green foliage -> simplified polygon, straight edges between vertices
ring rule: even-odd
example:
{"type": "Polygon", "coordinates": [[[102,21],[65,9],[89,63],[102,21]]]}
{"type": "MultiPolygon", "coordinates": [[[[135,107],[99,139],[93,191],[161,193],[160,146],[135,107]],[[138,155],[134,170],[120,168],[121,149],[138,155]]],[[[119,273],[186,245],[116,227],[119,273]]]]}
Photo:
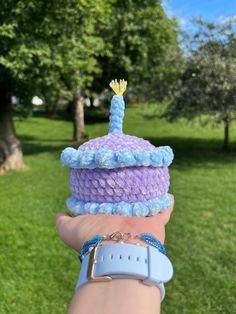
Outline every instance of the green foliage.
{"type": "Polygon", "coordinates": [[[98,27],[106,43],[109,43],[105,54],[98,59],[103,71],[100,75],[100,80],[96,77],[94,82],[95,90],[102,90],[107,86],[107,82],[114,78],[124,78],[128,80],[129,86],[129,95],[133,95],[137,98],[150,99],[154,99],[163,98],[172,82],[178,77],[181,66],[181,53],[178,42],[178,28],[176,20],[168,17],[163,8],[160,1],[156,1],[150,0],[146,1],[126,0],[128,1],[116,0],[113,5],[110,16],[110,22],[102,27],[98,27]]]}
{"type": "Polygon", "coordinates": [[[236,45],[235,22],[229,20],[228,22],[218,24],[212,23],[208,23],[198,20],[199,29],[196,33],[191,41],[190,46],[186,60],[186,67],[182,79],[182,84],[178,90],[174,101],[167,112],[167,116],[171,119],[175,119],[181,116],[191,119],[206,114],[211,116],[203,117],[204,122],[213,121],[215,126],[223,122],[225,125],[229,125],[236,117],[236,45]]]}
{"type": "Polygon", "coordinates": [[[47,105],[54,105],[63,98],[70,99],[75,91],[79,88],[84,95],[102,91],[108,86],[108,82],[115,77],[129,79],[129,85],[133,87],[133,93],[143,98],[161,98],[166,92],[166,88],[178,76],[181,58],[181,54],[177,39],[178,31],[176,21],[167,16],[160,1],[108,0],[87,1],[81,0],[51,1],[39,0],[21,1],[12,0],[3,2],[0,15],[0,84],[5,86],[12,95],[16,95],[24,106],[30,103],[32,96],[36,94],[45,100],[47,105]]]}
{"type": "Polygon", "coordinates": [[[25,104],[29,103],[33,95],[37,94],[51,104],[56,103],[59,97],[71,97],[77,88],[86,90],[92,81],[93,75],[99,71],[96,57],[104,48],[104,40],[96,33],[95,24],[106,20],[109,12],[110,2],[101,0],[95,1],[73,0],[67,0],[47,1],[41,0],[21,1],[11,0],[1,3],[0,22],[0,84],[5,86],[11,94],[19,97],[25,104]]]}
{"type": "MultiPolygon", "coordinates": [[[[191,128],[182,120],[171,124],[161,119],[148,121],[142,118],[143,113],[151,115],[156,106],[140,106],[136,108],[127,108],[124,129],[128,133],[147,138],[157,145],[171,145],[175,153],[175,160],[170,168],[171,182],[171,192],[175,194],[176,206],[167,230],[166,246],[168,254],[174,266],[174,279],[166,285],[167,293],[166,298],[162,305],[162,313],[181,314],[201,314],[236,313],[236,297],[234,292],[236,280],[234,275],[236,247],[234,241],[236,234],[235,190],[236,166],[236,154],[219,152],[218,147],[221,140],[221,129],[201,128],[202,127],[191,128]]],[[[79,265],[76,253],[66,247],[58,238],[55,227],[55,212],[66,210],[65,201],[70,194],[67,168],[62,167],[59,162],[59,154],[63,148],[72,144],[67,140],[71,138],[71,122],[60,119],[52,119],[40,117],[28,119],[17,125],[18,134],[23,143],[26,161],[31,170],[23,172],[9,172],[0,179],[0,219],[1,223],[0,234],[0,266],[1,270],[0,283],[0,314],[31,314],[64,314],[73,294],[79,271],[79,265]]],[[[107,133],[107,120],[99,123],[88,124],[87,129],[92,138],[107,133]]],[[[232,132],[236,132],[235,125],[232,132]]]]}

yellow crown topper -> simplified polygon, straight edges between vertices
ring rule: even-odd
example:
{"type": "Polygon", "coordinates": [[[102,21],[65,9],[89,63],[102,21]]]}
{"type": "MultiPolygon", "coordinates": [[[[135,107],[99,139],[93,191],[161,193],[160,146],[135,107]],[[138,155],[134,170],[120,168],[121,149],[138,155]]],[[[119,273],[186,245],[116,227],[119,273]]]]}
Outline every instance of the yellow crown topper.
{"type": "Polygon", "coordinates": [[[127,85],[127,81],[123,80],[125,79],[119,81],[119,83],[116,78],[115,80],[112,80],[109,85],[115,93],[116,95],[121,96],[122,96],[126,89],[127,85]]]}

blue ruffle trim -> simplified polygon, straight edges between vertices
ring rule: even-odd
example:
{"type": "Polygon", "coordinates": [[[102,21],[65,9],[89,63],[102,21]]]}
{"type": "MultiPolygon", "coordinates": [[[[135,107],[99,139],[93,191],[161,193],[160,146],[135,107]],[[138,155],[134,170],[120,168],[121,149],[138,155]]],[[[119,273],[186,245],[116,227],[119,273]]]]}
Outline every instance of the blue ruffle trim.
{"type": "Polygon", "coordinates": [[[172,163],[174,156],[172,149],[168,146],[161,146],[150,151],[143,150],[131,151],[127,149],[123,149],[119,151],[114,151],[106,149],[101,149],[96,151],[92,150],[83,151],[69,147],[63,150],[61,157],[61,163],[65,166],[73,168],[85,168],[89,169],[102,168],[110,169],[123,167],[140,166],[144,166],[161,167],[168,166],[172,163]]]}
{"type": "Polygon", "coordinates": [[[151,216],[161,211],[163,211],[170,207],[172,200],[171,195],[167,193],[166,195],[147,201],[143,202],[129,203],[125,202],[113,203],[105,203],[85,202],[79,200],[73,196],[67,199],[67,206],[70,211],[76,215],[93,214],[107,214],[111,215],[134,216],[151,216]]]}

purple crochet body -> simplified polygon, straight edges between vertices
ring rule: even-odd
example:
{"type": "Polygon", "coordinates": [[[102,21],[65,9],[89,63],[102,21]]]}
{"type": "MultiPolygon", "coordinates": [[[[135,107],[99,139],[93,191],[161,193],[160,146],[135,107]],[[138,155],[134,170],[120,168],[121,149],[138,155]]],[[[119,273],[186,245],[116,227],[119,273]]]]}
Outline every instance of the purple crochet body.
{"type": "Polygon", "coordinates": [[[93,150],[105,149],[109,149],[114,151],[118,151],[122,149],[128,149],[131,151],[140,150],[144,149],[142,150],[150,151],[155,149],[155,146],[153,145],[148,141],[138,137],[125,134],[121,133],[110,133],[110,134],[90,140],[82,145],[78,148],[82,151],[93,150]]]}
{"type": "Polygon", "coordinates": [[[109,203],[114,203],[123,201],[131,203],[134,202],[146,201],[164,195],[168,192],[169,184],[169,176],[167,167],[156,168],[152,167],[128,167],[124,168],[107,170],[109,169],[100,169],[98,168],[93,170],[87,169],[71,169],[70,181],[71,189],[73,196],[82,201],[102,203],[106,202],[109,203]]]}
{"type": "Polygon", "coordinates": [[[168,193],[170,180],[168,171],[168,167],[171,163],[173,159],[173,152],[169,146],[162,146],[157,148],[148,141],[138,137],[125,134],[122,131],[122,124],[125,104],[122,96],[115,95],[112,99],[110,114],[109,134],[98,138],[92,139],[82,145],[77,149],[69,147],[62,152],[61,161],[63,165],[70,167],[70,184],[72,195],[67,201],[67,205],[70,210],[77,215],[88,214],[108,214],[132,216],[146,216],[155,214],[168,208],[171,203],[171,197],[168,193]]]}

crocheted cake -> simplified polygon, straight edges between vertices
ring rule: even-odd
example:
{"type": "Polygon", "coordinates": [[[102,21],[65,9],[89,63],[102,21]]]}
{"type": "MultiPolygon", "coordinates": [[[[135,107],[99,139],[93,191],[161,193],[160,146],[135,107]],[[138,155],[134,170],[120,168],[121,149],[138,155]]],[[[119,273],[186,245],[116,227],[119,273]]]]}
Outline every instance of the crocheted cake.
{"type": "Polygon", "coordinates": [[[138,137],[129,135],[123,133],[122,128],[125,105],[124,100],[122,95],[126,89],[127,82],[122,79],[119,83],[115,80],[109,84],[116,94],[112,98],[111,103],[109,129],[108,135],[89,140],[76,149],[69,147],[64,150],[61,155],[61,163],[70,168],[70,183],[72,195],[67,201],[67,205],[70,211],[77,215],[88,214],[107,214],[131,216],[148,216],[153,215],[168,208],[171,203],[171,197],[168,193],[169,185],[169,180],[168,167],[171,163],[173,159],[173,154],[172,149],[168,146],[155,147],[148,141],[138,137]]]}

